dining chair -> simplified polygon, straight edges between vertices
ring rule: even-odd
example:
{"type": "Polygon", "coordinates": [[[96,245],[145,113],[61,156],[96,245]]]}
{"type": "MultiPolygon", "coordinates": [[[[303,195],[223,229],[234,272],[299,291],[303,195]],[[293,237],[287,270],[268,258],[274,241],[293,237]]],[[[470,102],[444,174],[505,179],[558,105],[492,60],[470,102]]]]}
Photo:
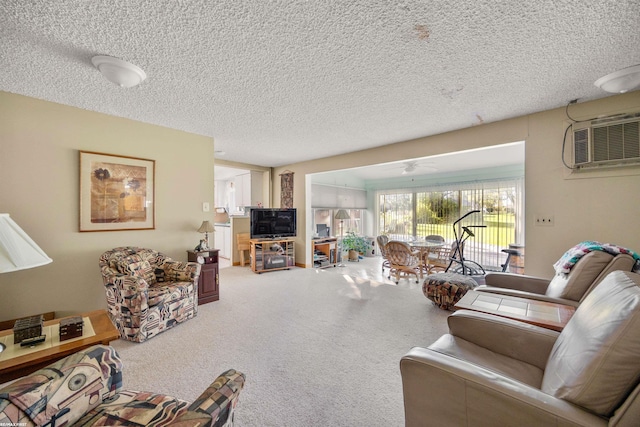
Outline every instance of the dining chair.
{"type": "Polygon", "coordinates": [[[385,246],[390,266],[389,277],[390,279],[392,274],[395,274],[395,283],[398,284],[401,275],[416,275],[416,283],[419,283],[423,276],[422,271],[422,261],[420,257],[420,251],[412,249],[408,243],[399,241],[389,241],[385,246]]]}
{"type": "Polygon", "coordinates": [[[237,241],[237,249],[239,253],[240,257],[240,262],[241,266],[245,266],[245,262],[250,262],[250,253],[249,254],[249,258],[245,258],[245,251],[250,252],[250,233],[239,233],[236,235],[237,241]]]}
{"type": "Polygon", "coordinates": [[[442,272],[446,271],[449,266],[452,257],[455,251],[456,246],[456,242],[454,242],[450,245],[443,245],[430,251],[425,261],[427,274],[431,274],[435,272],[442,272]]]}
{"type": "Polygon", "coordinates": [[[382,269],[383,274],[384,272],[385,267],[386,268],[390,268],[389,260],[387,259],[386,252],[386,245],[389,241],[388,236],[384,235],[379,235],[376,239],[382,258],[383,256],[382,269]]]}

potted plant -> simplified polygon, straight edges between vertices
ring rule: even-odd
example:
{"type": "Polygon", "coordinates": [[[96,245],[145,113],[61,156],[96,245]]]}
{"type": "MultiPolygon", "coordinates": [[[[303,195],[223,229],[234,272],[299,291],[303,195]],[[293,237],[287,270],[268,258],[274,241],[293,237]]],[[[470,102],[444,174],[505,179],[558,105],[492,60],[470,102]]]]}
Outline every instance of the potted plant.
{"type": "Polygon", "coordinates": [[[349,261],[357,261],[359,254],[364,254],[370,247],[369,241],[362,236],[358,236],[355,232],[347,232],[342,241],[342,251],[349,251],[349,261]]]}

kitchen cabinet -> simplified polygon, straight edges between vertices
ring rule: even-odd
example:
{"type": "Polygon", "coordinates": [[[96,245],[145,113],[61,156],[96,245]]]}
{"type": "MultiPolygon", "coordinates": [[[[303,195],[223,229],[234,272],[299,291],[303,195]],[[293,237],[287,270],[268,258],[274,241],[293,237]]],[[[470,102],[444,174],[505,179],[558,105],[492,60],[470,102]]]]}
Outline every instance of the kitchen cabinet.
{"type": "Polygon", "coordinates": [[[248,173],[239,175],[234,178],[235,198],[235,204],[237,207],[252,206],[256,206],[259,202],[263,204],[263,173],[258,171],[251,171],[248,173]]]}
{"type": "Polygon", "coordinates": [[[215,245],[219,250],[219,256],[228,260],[231,256],[231,231],[229,225],[215,225],[215,245]]]}

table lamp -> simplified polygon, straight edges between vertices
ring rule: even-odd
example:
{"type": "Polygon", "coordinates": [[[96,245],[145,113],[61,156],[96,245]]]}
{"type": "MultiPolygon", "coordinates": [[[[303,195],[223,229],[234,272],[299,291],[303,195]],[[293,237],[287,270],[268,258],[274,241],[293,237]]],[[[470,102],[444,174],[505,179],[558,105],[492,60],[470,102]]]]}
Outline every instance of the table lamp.
{"type": "Polygon", "coordinates": [[[349,214],[346,210],[342,209],[341,209],[336,213],[335,218],[340,220],[341,242],[340,247],[341,245],[340,256],[340,262],[339,266],[344,268],[344,264],[342,262],[342,250],[343,228],[343,223],[345,219],[350,219],[350,215],[349,214]]]}
{"type": "MultiPolygon", "coordinates": [[[[41,266],[53,262],[40,247],[20,228],[16,222],[11,219],[9,214],[5,213],[0,213],[0,273],[6,273],[41,266]]],[[[0,353],[4,349],[4,345],[0,342],[0,353]]]]}
{"type": "Polygon", "coordinates": [[[214,227],[209,223],[211,222],[204,220],[201,225],[197,231],[205,234],[205,245],[206,247],[200,249],[209,249],[208,234],[210,232],[214,232],[214,227]]]}
{"type": "Polygon", "coordinates": [[[9,214],[4,213],[0,213],[0,273],[3,273],[32,268],[44,265],[53,262],[40,247],[11,219],[9,214]]]}

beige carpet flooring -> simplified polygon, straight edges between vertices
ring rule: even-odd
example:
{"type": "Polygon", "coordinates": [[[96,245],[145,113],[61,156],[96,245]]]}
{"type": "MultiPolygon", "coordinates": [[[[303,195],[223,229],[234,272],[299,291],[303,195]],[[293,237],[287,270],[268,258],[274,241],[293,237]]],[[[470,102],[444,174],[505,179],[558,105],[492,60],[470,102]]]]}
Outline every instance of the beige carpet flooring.
{"type": "Polygon", "coordinates": [[[445,332],[448,312],[440,310],[424,297],[420,284],[405,278],[397,285],[380,274],[380,258],[375,257],[341,267],[320,270],[295,268],[291,270],[255,274],[247,267],[229,267],[220,270],[220,301],[200,306],[197,317],[141,344],[119,340],[113,343],[124,362],[124,388],[164,393],[192,401],[224,370],[234,368],[246,374],[247,379],[236,413],[236,427],[378,426],[404,426],[403,399],[399,366],[400,359],[412,346],[427,346],[445,332]]]}

